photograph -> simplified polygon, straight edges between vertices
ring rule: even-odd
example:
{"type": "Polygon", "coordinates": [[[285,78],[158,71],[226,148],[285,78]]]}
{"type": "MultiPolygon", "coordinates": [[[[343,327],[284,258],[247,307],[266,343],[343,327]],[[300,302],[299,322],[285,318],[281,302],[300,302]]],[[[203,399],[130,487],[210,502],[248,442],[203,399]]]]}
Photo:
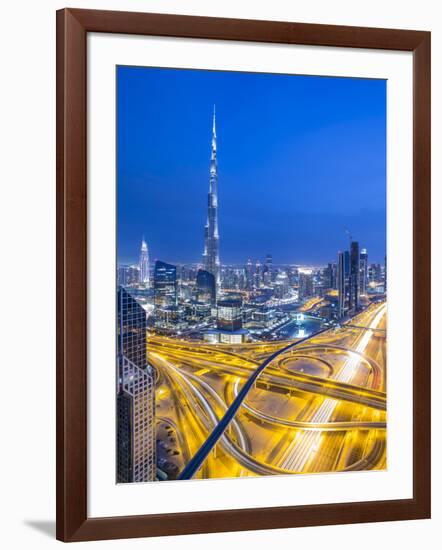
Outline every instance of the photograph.
{"type": "Polygon", "coordinates": [[[115,292],[116,328],[116,363],[108,373],[116,382],[116,416],[115,439],[116,483],[155,482],[302,474],[328,474],[387,469],[387,234],[387,79],[382,79],[117,65],[116,70],[116,241],[115,292]]]}

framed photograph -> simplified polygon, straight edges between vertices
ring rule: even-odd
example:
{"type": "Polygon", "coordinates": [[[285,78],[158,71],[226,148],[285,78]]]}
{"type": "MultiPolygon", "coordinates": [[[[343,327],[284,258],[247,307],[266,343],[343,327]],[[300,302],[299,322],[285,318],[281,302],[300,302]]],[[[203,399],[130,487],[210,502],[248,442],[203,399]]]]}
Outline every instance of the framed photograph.
{"type": "Polygon", "coordinates": [[[57,539],[75,541],[426,518],[430,517],[430,36],[429,32],[153,14],[64,9],[57,13],[57,539]]]}

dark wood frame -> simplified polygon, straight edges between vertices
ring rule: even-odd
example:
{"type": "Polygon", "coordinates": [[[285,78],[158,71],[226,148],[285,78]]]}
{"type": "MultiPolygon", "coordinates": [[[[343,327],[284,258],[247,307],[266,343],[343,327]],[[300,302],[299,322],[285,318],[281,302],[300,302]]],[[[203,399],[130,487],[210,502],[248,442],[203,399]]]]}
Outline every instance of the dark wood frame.
{"type": "Polygon", "coordinates": [[[57,539],[64,541],[75,541],[291,527],[430,518],[430,33],[417,31],[198,17],[156,14],[65,9],[57,12],[57,507],[57,539]],[[86,134],[87,118],[86,76],[87,54],[86,38],[88,32],[116,33],[359,48],[408,51],[413,53],[414,106],[413,167],[414,216],[413,301],[413,374],[414,378],[413,403],[413,499],[319,505],[295,506],[101,518],[87,518],[87,330],[87,219],[86,134]]]}

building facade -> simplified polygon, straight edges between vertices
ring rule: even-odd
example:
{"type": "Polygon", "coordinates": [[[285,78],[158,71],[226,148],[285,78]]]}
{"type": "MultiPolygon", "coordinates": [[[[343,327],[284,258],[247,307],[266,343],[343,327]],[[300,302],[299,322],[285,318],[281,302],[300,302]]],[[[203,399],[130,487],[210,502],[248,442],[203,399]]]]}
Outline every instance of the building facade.
{"type": "Polygon", "coordinates": [[[148,365],[146,346],[146,331],[147,327],[145,311],[125,289],[120,286],[117,293],[117,479],[118,483],[153,481],[156,477],[155,399],[155,378],[153,369],[148,365]]]}
{"type": "Polygon", "coordinates": [[[226,299],[218,302],[217,307],[217,327],[219,330],[232,332],[241,330],[243,325],[242,320],[242,301],[238,299],[226,299]]]}
{"type": "Polygon", "coordinates": [[[197,293],[197,300],[204,303],[208,303],[214,305],[216,304],[216,283],[215,278],[213,274],[205,270],[198,270],[196,281],[197,293]]]}
{"type": "Polygon", "coordinates": [[[204,269],[215,276],[216,289],[219,290],[220,286],[220,270],[219,247],[218,210],[218,182],[217,157],[216,115],[214,107],[213,118],[212,139],[211,150],[210,173],[209,184],[208,203],[207,222],[205,226],[205,243],[203,257],[204,269]]]}
{"type": "Polygon", "coordinates": [[[363,248],[360,253],[360,294],[365,295],[367,294],[368,274],[368,258],[367,249],[363,248]]]}
{"type": "Polygon", "coordinates": [[[173,307],[177,306],[178,293],[177,276],[177,269],[175,265],[169,264],[158,260],[155,262],[154,275],[154,299],[155,309],[160,308],[173,307]]]}
{"type": "Polygon", "coordinates": [[[123,286],[131,286],[138,285],[140,281],[140,270],[138,265],[119,265],[117,268],[117,284],[123,286]]]}
{"type": "Polygon", "coordinates": [[[142,284],[147,288],[151,287],[150,286],[150,274],[149,257],[147,244],[143,236],[141,247],[139,260],[140,282],[142,284]]]}
{"type": "Polygon", "coordinates": [[[348,252],[338,252],[337,273],[337,284],[338,294],[337,315],[338,319],[342,318],[346,315],[348,307],[348,273],[346,263],[346,254],[348,257],[348,252]]]}
{"type": "Polygon", "coordinates": [[[309,270],[299,270],[299,275],[298,294],[299,300],[303,300],[312,296],[313,296],[314,292],[313,277],[313,273],[309,270]]]}
{"type": "Polygon", "coordinates": [[[359,309],[360,283],[360,260],[359,243],[356,241],[352,241],[350,247],[350,284],[349,307],[350,311],[357,312],[359,309]]]}

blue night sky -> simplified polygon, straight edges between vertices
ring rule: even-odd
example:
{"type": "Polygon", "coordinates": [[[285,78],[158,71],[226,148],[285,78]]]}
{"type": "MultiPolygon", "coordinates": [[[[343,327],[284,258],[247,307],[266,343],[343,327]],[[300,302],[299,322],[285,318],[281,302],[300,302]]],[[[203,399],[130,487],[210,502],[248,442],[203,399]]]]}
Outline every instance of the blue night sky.
{"type": "Polygon", "coordinates": [[[242,263],[272,254],[274,263],[295,263],[319,265],[336,259],[337,251],[348,246],[347,228],[362,247],[368,248],[369,263],[383,261],[385,250],[386,216],[386,81],[382,80],[130,67],[117,67],[117,92],[118,258],[120,262],[136,262],[143,234],[148,242],[151,260],[159,259],[173,263],[201,261],[206,217],[213,104],[217,114],[220,251],[221,263],[242,263]]]}

